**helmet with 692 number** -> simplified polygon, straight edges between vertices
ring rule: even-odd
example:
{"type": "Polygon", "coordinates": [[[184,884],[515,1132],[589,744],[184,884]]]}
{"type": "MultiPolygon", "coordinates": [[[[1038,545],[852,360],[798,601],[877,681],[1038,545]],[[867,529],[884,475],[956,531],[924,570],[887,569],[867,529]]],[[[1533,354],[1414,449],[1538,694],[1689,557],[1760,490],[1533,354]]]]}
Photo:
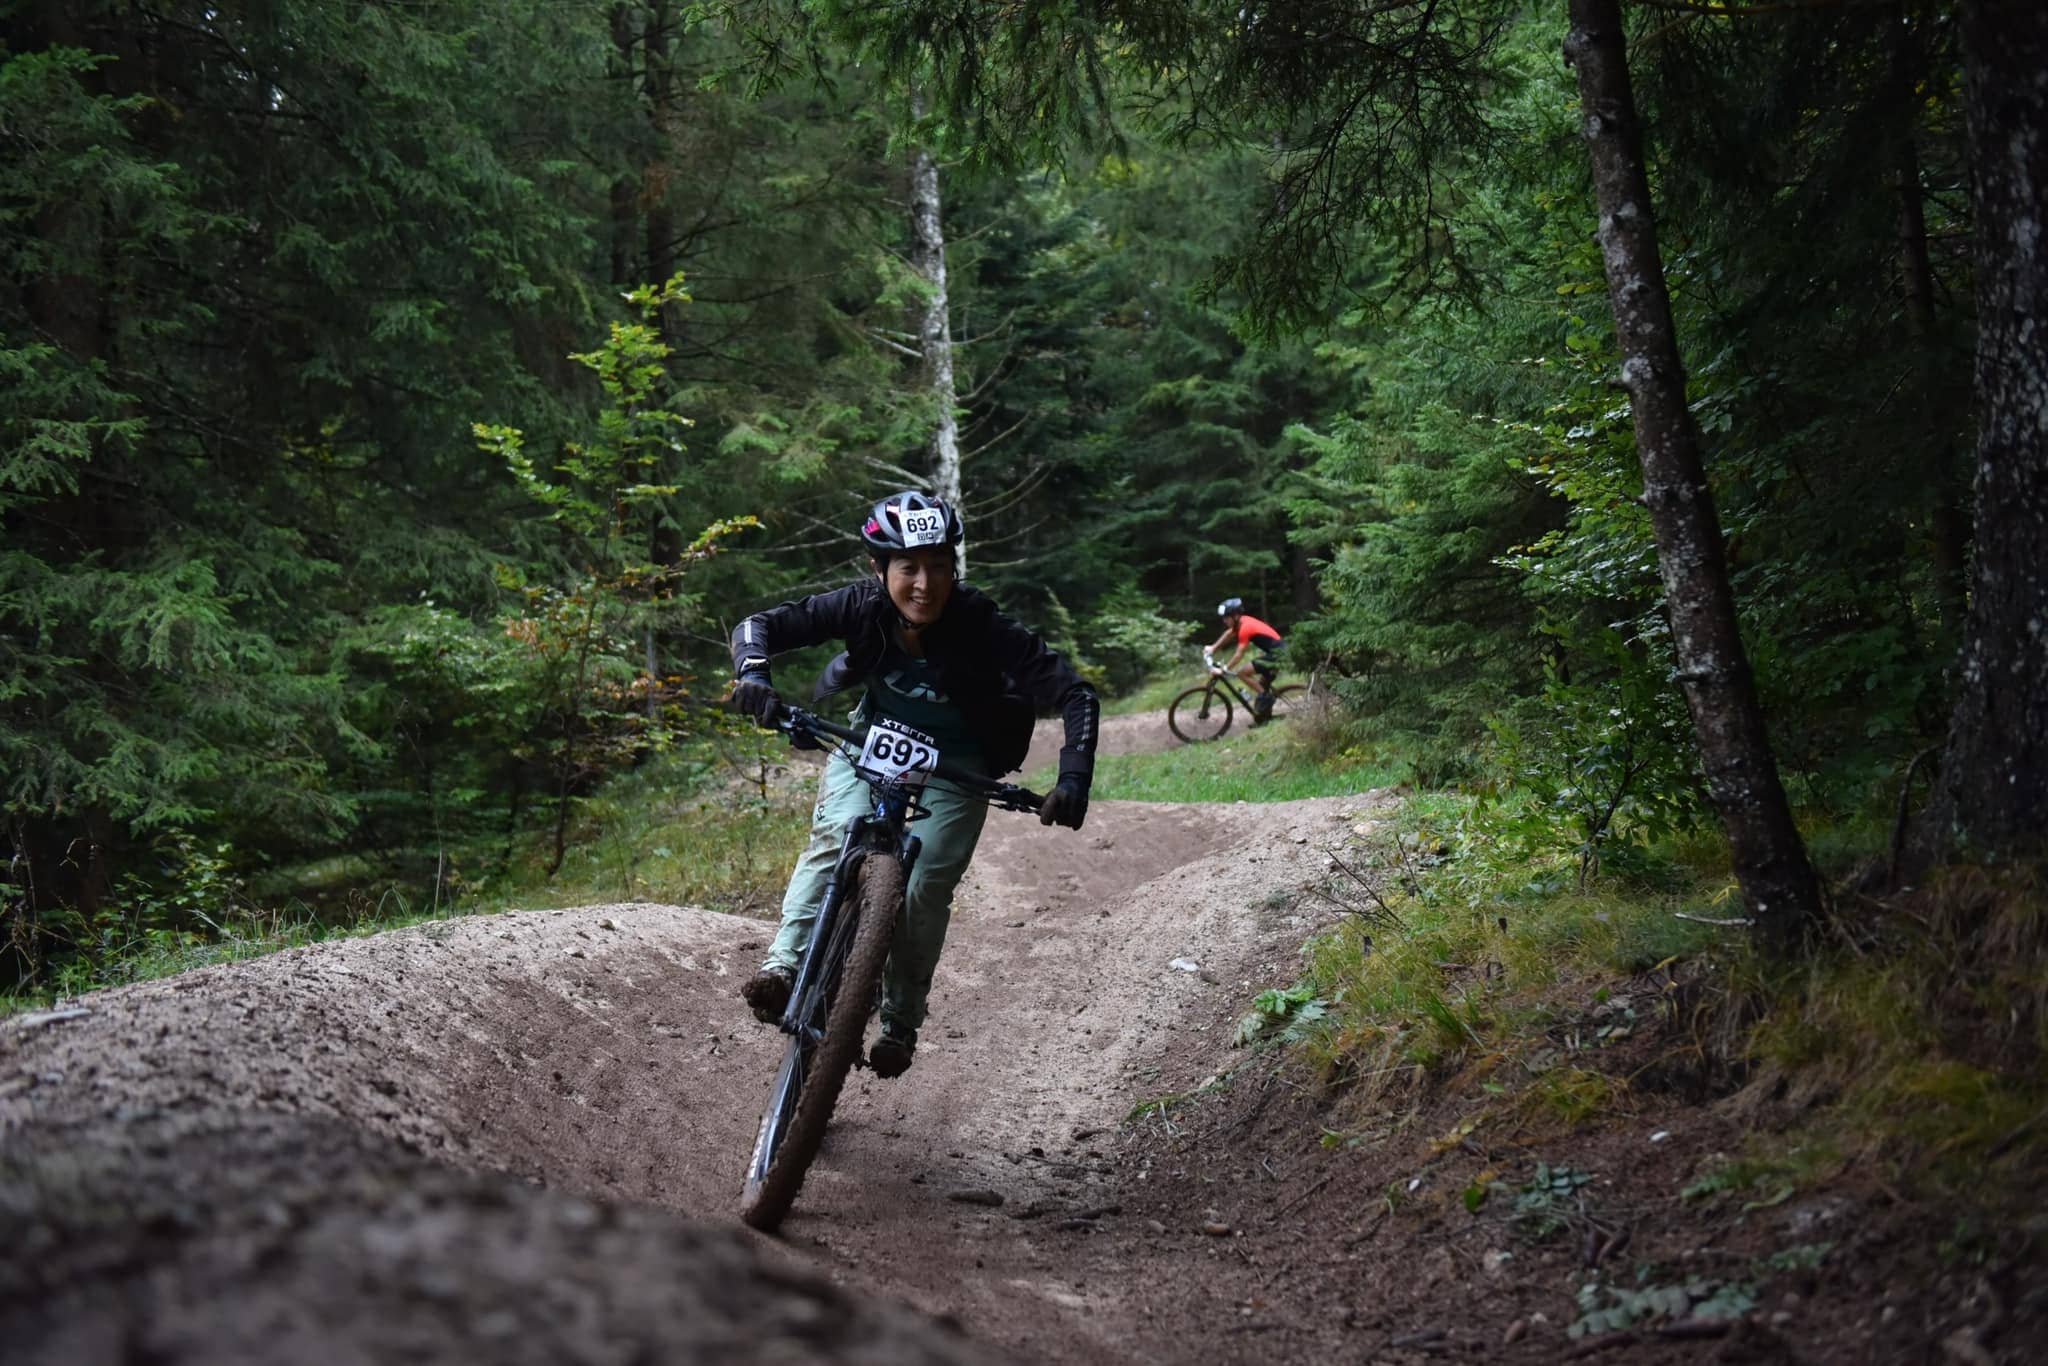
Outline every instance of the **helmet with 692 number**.
{"type": "Polygon", "coordinates": [[[933,546],[953,547],[960,544],[964,534],[960,518],[951,506],[942,500],[916,491],[906,491],[890,495],[875,504],[861,529],[862,540],[872,553],[884,555],[933,546]]]}

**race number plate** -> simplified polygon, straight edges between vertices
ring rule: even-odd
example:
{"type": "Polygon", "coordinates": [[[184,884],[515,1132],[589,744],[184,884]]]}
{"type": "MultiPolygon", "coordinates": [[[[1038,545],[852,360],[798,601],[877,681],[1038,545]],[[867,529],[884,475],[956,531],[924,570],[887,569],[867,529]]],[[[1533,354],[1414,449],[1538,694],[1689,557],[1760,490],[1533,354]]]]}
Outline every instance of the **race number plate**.
{"type": "Polygon", "coordinates": [[[937,510],[927,509],[923,510],[904,510],[901,514],[904,544],[908,549],[944,544],[946,530],[944,513],[937,510]]]}
{"type": "Polygon", "coordinates": [[[887,718],[877,719],[868,731],[857,767],[874,778],[914,785],[923,783],[940,758],[937,743],[931,736],[887,718]]]}

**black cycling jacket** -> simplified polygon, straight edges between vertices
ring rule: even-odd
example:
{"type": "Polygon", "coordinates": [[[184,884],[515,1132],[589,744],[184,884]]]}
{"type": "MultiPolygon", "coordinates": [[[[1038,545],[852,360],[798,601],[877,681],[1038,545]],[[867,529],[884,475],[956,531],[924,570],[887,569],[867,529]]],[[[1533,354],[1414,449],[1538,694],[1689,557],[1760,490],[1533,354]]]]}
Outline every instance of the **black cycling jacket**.
{"type": "MultiPolygon", "coordinates": [[[[939,620],[924,631],[922,645],[947,694],[959,704],[994,776],[1008,773],[1024,762],[1036,709],[1060,712],[1066,727],[1060,775],[1091,778],[1100,707],[1094,689],[1034,632],[1000,612],[990,598],[970,586],[956,585],[939,620]]],[[[780,605],[747,617],[734,629],[729,643],[736,672],[748,658],[768,659],[787,650],[841,640],[846,652],[833,660],[818,684],[819,698],[861,684],[883,656],[897,613],[878,579],[871,579],[780,605]]]]}

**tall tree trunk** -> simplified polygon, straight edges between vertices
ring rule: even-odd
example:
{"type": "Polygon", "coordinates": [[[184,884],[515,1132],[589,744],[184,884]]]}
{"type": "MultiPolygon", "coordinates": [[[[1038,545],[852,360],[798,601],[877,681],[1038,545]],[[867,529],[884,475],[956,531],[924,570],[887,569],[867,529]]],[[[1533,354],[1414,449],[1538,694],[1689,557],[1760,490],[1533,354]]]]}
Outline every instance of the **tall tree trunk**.
{"type": "MultiPolygon", "coordinates": [[[[620,175],[614,179],[610,188],[610,282],[624,290],[640,283],[636,263],[635,239],[638,226],[638,180],[636,176],[620,175]]],[[[610,31],[614,49],[610,59],[612,77],[626,82],[629,88],[638,80],[636,65],[637,32],[632,21],[633,8],[621,2],[613,6],[610,13],[610,31]]]]}
{"type": "Polygon", "coordinates": [[[1695,726],[1710,796],[1729,838],[1734,868],[1760,945],[1780,953],[1799,942],[1819,911],[1822,893],[1795,826],[1776,766],[1740,633],[1718,520],[1703,468],[1698,433],[1686,405],[1686,383],[1660,257],[1618,0],[1572,0],[1564,56],[1576,67],[1600,217],[1599,236],[1622,358],[1621,381],[1631,398],[1634,427],[1683,691],[1695,726]]]}
{"type": "Polygon", "coordinates": [[[1291,601],[1297,619],[1311,615],[1321,608],[1320,586],[1311,557],[1303,547],[1290,544],[1288,550],[1288,566],[1291,588],[1291,601]]]}
{"type": "MultiPolygon", "coordinates": [[[[670,192],[680,131],[669,25],[677,21],[669,0],[655,0],[647,6],[643,43],[644,65],[644,91],[656,149],[642,176],[641,200],[645,210],[645,256],[649,283],[658,286],[674,276],[677,239],[675,216],[670,192]]],[[[664,343],[677,346],[675,308],[664,306],[657,320],[664,343]]]]}
{"type": "MultiPolygon", "coordinates": [[[[934,495],[959,508],[961,483],[953,356],[938,164],[928,151],[919,147],[912,156],[911,201],[913,236],[912,264],[928,285],[917,323],[924,373],[936,413],[936,423],[928,448],[934,495]]],[[[965,551],[963,546],[960,562],[964,571],[965,551]]]]}
{"type": "Polygon", "coordinates": [[[2048,855],[2048,335],[2048,118],[2048,7],[2035,0],[1970,0],[1961,10],[1965,51],[1965,104],[1972,175],[1975,293],[1978,333],[1974,384],[1978,435],[1975,561],[1958,696],[1935,790],[1914,837],[1919,864],[1955,855],[1994,862],[2048,855]]]}
{"type": "Polygon", "coordinates": [[[1936,349],[1939,344],[1933,272],[1929,253],[1917,142],[1919,126],[1911,34],[1901,25],[1895,37],[1893,61],[1894,111],[1899,120],[1896,162],[1901,290],[1914,354],[1914,437],[1920,446],[1919,457],[1932,472],[1934,504],[1931,516],[1933,564],[1944,629],[1950,642],[1960,637],[1966,610],[1965,584],[1969,526],[1953,452],[1945,431],[1936,383],[1936,349]]]}

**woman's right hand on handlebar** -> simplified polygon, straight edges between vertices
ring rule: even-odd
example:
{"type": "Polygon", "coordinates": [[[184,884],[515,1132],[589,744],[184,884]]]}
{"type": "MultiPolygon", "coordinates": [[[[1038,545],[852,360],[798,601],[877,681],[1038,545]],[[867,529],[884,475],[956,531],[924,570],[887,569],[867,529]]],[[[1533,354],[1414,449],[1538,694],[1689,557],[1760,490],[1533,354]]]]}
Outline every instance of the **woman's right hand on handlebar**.
{"type": "Polygon", "coordinates": [[[765,729],[774,729],[781,706],[781,701],[773,686],[771,675],[765,667],[744,669],[736,681],[732,697],[734,709],[752,718],[757,725],[765,729]]]}

